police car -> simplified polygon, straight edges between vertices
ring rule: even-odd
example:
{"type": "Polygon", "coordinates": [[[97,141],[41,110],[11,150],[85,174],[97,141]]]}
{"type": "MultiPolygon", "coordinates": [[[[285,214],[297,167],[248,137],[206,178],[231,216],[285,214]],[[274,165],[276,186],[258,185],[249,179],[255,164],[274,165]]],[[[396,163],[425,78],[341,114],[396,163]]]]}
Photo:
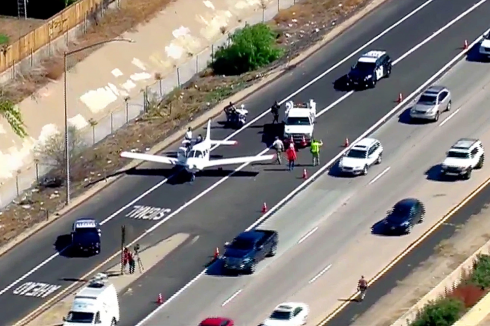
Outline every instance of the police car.
{"type": "Polygon", "coordinates": [[[390,76],[392,68],[392,61],[388,54],[384,51],[373,50],[364,54],[359,58],[357,63],[353,66],[347,76],[347,80],[348,86],[359,87],[367,87],[374,88],[379,80],[386,77],[386,78],[390,76]]]}
{"type": "Polygon", "coordinates": [[[100,238],[101,240],[101,231],[99,223],[95,220],[90,218],[82,218],[77,220],[73,223],[72,232],[72,249],[76,251],[81,252],[92,254],[99,254],[101,249],[100,238]]]}

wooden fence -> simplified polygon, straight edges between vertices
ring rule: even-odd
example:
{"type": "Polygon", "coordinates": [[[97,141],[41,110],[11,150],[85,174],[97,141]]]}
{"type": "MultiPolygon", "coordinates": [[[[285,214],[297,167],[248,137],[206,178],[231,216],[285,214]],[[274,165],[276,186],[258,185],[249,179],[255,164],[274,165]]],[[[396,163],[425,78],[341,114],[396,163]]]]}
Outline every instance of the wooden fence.
{"type": "Polygon", "coordinates": [[[63,35],[76,26],[85,21],[97,19],[97,15],[114,0],[80,0],[48,20],[46,23],[18,39],[17,41],[0,47],[0,73],[1,73],[32,54],[44,46],[49,44],[57,38],[63,35]]]}

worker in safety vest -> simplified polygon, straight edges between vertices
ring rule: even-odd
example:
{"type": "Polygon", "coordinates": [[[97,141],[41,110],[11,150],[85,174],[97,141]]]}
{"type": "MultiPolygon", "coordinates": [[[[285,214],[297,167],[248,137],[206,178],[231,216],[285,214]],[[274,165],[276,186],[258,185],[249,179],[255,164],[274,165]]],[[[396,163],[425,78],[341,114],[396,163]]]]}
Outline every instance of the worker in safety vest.
{"type": "Polygon", "coordinates": [[[312,155],[313,166],[319,165],[320,163],[320,148],[323,144],[322,140],[318,141],[316,139],[312,139],[310,147],[310,151],[312,155]]]}

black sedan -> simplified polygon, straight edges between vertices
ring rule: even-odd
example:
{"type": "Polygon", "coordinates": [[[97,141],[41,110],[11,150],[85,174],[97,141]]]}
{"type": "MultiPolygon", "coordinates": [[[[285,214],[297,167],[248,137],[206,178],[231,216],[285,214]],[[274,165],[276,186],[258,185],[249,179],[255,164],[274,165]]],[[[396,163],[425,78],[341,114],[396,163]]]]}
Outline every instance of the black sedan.
{"type": "Polygon", "coordinates": [[[423,204],[420,200],[412,198],[408,198],[402,200],[395,204],[393,208],[389,211],[387,217],[383,220],[382,225],[385,232],[389,233],[404,234],[408,234],[412,231],[413,227],[417,224],[422,223],[425,213],[425,208],[423,204]]]}

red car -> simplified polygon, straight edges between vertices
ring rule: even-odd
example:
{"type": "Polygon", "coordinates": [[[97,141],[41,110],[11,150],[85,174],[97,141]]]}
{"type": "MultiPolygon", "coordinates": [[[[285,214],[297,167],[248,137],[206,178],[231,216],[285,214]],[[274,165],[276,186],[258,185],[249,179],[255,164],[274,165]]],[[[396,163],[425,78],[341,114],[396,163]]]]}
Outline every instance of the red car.
{"type": "Polygon", "coordinates": [[[228,318],[218,317],[211,317],[213,318],[208,318],[202,321],[199,325],[200,326],[234,326],[234,321],[228,318]]]}

